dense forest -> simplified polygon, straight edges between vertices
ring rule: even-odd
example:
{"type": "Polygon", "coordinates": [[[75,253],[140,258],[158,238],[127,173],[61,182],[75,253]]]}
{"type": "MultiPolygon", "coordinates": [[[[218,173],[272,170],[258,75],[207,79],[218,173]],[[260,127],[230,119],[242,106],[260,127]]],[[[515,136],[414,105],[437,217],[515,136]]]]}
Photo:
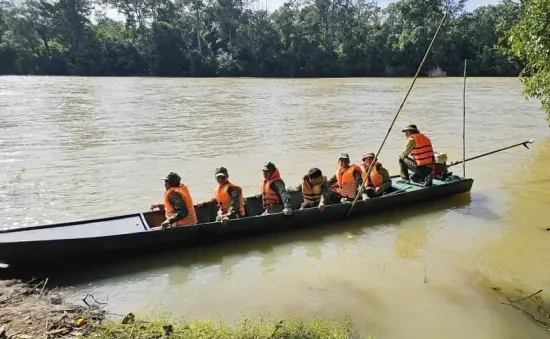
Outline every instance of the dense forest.
{"type": "Polygon", "coordinates": [[[332,77],[347,76],[410,76],[414,74],[445,10],[449,9],[449,15],[422,73],[438,70],[434,74],[458,75],[462,73],[464,58],[469,60],[469,74],[473,76],[516,76],[523,66],[494,46],[520,18],[520,3],[504,0],[496,6],[482,6],[470,12],[464,10],[465,0],[402,0],[391,3],[384,9],[371,0],[291,0],[274,11],[267,11],[257,2],[242,0],[24,0],[16,2],[0,0],[0,74],[100,75],[208,76],[332,77]],[[105,15],[107,7],[121,13],[126,20],[117,21],[105,15]]]}
{"type": "Polygon", "coordinates": [[[527,97],[539,99],[546,114],[546,119],[550,126],[550,0],[522,0],[521,19],[514,23],[510,30],[506,31],[500,42],[500,49],[506,53],[518,59],[524,66],[519,77],[524,85],[524,92],[527,97]]]}

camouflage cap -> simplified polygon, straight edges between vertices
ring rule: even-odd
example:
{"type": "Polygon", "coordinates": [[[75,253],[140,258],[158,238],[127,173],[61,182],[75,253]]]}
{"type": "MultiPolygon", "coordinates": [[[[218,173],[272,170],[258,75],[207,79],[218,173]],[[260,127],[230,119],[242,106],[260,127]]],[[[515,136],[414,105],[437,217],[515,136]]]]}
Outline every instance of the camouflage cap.
{"type": "Polygon", "coordinates": [[[341,159],[345,159],[349,160],[350,159],[349,154],[345,153],[341,153],[341,156],[340,154],[339,160],[341,159]]]}
{"type": "Polygon", "coordinates": [[[267,164],[266,162],[262,168],[262,171],[274,171],[276,170],[276,166],[271,162],[267,162],[267,164]]]}
{"type": "Polygon", "coordinates": [[[168,175],[161,179],[159,180],[162,180],[170,182],[174,182],[181,181],[181,177],[176,173],[174,172],[170,172],[168,175]]]}
{"type": "Polygon", "coordinates": [[[419,131],[416,125],[414,124],[409,124],[411,125],[407,125],[403,130],[402,128],[402,132],[410,131],[415,132],[419,132],[419,131]]]}
{"type": "Polygon", "coordinates": [[[363,161],[366,158],[375,158],[375,154],[371,152],[364,154],[362,158],[363,161]]]}
{"type": "Polygon", "coordinates": [[[215,173],[215,177],[222,176],[228,177],[228,172],[226,168],[224,167],[218,167],[220,168],[216,168],[215,173]]]}

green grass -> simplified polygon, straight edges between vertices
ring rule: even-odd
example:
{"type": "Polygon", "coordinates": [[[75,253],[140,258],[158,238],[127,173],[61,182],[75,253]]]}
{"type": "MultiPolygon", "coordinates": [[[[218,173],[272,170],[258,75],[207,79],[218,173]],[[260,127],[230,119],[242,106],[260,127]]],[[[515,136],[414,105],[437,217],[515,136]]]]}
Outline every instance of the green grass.
{"type": "Polygon", "coordinates": [[[273,318],[245,319],[233,325],[226,324],[219,320],[209,319],[191,321],[185,320],[173,320],[163,317],[147,322],[132,319],[128,321],[127,316],[123,322],[107,322],[85,337],[91,338],[106,339],[158,339],[162,338],[209,339],[261,339],[265,338],[276,339],[319,339],[323,338],[342,339],[367,339],[372,337],[355,333],[349,321],[341,323],[316,317],[310,320],[296,317],[288,317],[281,320],[273,318]]]}

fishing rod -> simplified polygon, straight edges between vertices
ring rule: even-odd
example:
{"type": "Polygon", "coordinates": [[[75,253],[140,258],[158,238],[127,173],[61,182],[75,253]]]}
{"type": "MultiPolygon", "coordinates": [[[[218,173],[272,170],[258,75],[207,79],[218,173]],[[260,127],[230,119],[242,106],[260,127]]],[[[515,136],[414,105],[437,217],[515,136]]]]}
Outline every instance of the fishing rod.
{"type": "Polygon", "coordinates": [[[512,148],[517,147],[522,145],[528,149],[529,149],[528,144],[530,144],[534,143],[534,139],[529,139],[531,140],[526,141],[516,144],[503,148],[483,154],[470,158],[461,161],[457,161],[450,164],[446,166],[449,167],[464,163],[468,161],[474,160],[482,157],[496,153],[512,148]]]}
{"type": "MultiPolygon", "coordinates": [[[[411,84],[401,104],[398,109],[386,134],[373,160],[369,166],[366,172],[366,179],[367,181],[372,170],[373,166],[377,160],[380,153],[392,129],[394,124],[411,91],[417,79],[423,65],[428,56],[437,37],[444,23],[448,13],[448,11],[446,11],[432,39],[420,64],[418,68],[411,84]]],[[[358,191],[356,196],[351,205],[346,217],[349,217],[358,199],[362,194],[364,187],[363,183],[358,191]]]]}

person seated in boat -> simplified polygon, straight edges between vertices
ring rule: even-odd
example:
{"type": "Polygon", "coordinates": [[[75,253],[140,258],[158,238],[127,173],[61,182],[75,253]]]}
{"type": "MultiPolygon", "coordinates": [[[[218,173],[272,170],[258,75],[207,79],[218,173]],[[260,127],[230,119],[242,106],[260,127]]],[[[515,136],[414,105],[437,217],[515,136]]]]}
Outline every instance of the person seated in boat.
{"type": "Polygon", "coordinates": [[[410,180],[417,183],[423,183],[423,185],[427,187],[432,185],[432,166],[435,162],[434,153],[431,141],[429,137],[419,131],[416,125],[412,124],[402,130],[407,139],[407,142],[404,149],[399,157],[400,173],[402,179],[407,181],[410,180]],[[414,173],[409,178],[409,170],[414,173]]]}
{"type": "Polygon", "coordinates": [[[245,208],[242,188],[230,182],[228,172],[225,167],[221,167],[215,169],[215,177],[218,184],[214,189],[214,197],[217,203],[218,209],[218,213],[216,220],[221,222],[225,225],[230,221],[228,220],[246,216],[245,215],[245,208]]]}
{"type": "Polygon", "coordinates": [[[336,175],[332,178],[336,178],[338,185],[339,189],[342,203],[349,202],[354,200],[363,182],[362,179],[362,173],[360,167],[354,164],[350,164],[349,154],[345,153],[342,153],[338,161],[339,167],[336,172],[336,175]]]}
{"type": "Polygon", "coordinates": [[[280,175],[279,171],[272,162],[267,162],[262,168],[264,180],[261,183],[260,187],[263,206],[266,209],[262,215],[273,213],[280,211],[280,207],[282,206],[282,212],[286,215],[292,215],[291,201],[291,197],[285,187],[285,184],[280,175]]]}
{"type": "Polygon", "coordinates": [[[369,198],[373,198],[381,196],[391,188],[391,178],[388,170],[384,168],[382,164],[375,160],[375,154],[371,152],[364,155],[362,160],[364,162],[360,165],[363,175],[362,175],[364,186],[362,197],[364,201],[369,198]],[[368,180],[367,177],[367,172],[369,168],[374,161],[368,180]]]}
{"type": "Polygon", "coordinates": [[[317,168],[312,168],[302,179],[302,194],[304,202],[301,205],[301,209],[313,207],[317,207],[321,211],[325,210],[325,205],[330,203],[330,192],[327,178],[323,175],[321,170],[317,168]]]}
{"type": "Polygon", "coordinates": [[[186,185],[181,183],[181,178],[177,173],[171,172],[163,179],[165,184],[164,204],[151,204],[151,210],[157,208],[165,211],[166,220],[160,225],[163,229],[168,227],[193,225],[197,223],[197,217],[191,195],[186,185]]]}

